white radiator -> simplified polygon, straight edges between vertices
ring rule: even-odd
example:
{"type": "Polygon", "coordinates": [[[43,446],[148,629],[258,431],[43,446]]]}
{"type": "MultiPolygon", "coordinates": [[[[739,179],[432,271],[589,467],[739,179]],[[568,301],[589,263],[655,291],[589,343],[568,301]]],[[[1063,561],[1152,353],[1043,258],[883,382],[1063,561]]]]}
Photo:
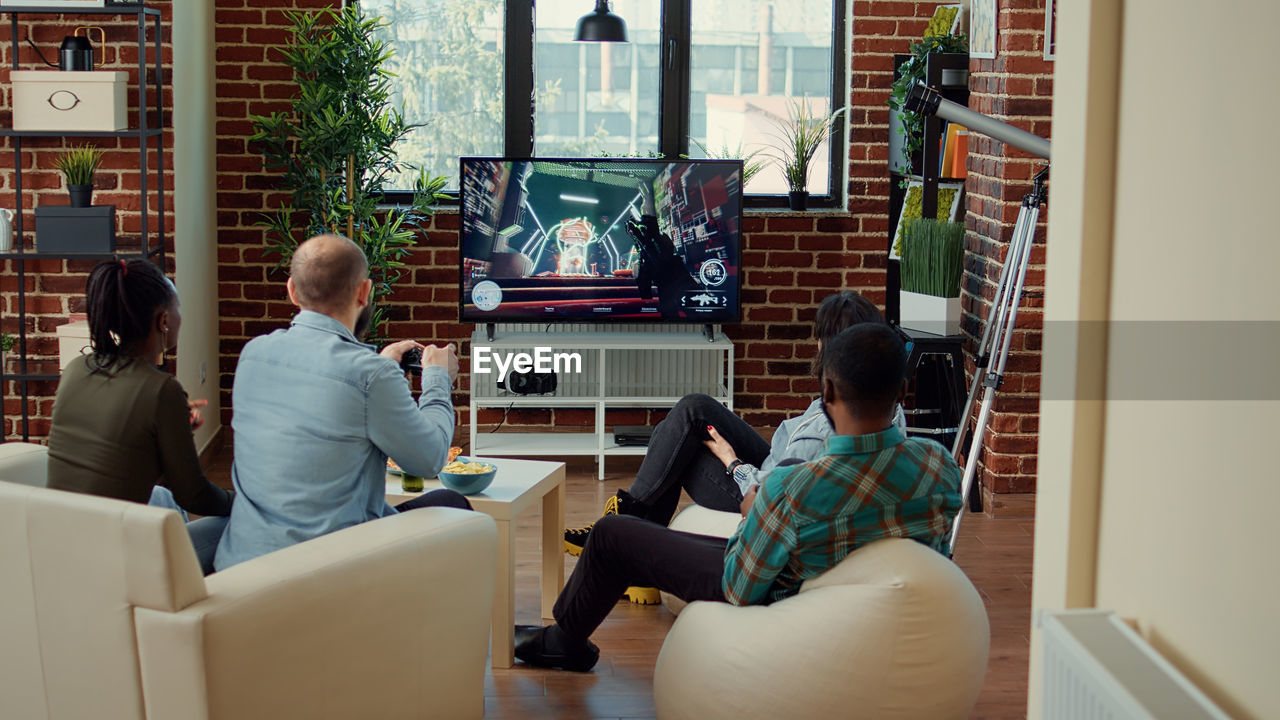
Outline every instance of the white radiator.
{"type": "Polygon", "coordinates": [[[1044,683],[1040,716],[1045,720],[1228,720],[1230,719],[1115,613],[1098,610],[1069,610],[1041,613],[1039,621],[1042,633],[1044,683]]]}

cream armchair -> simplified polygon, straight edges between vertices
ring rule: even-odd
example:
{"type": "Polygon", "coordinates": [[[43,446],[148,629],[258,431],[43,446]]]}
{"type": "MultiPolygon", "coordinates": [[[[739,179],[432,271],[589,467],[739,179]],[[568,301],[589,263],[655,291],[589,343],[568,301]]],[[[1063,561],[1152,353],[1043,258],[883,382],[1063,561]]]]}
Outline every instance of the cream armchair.
{"type": "MultiPolygon", "coordinates": [[[[885,720],[967,718],[980,692],[986,672],[989,647],[989,625],[982,599],[962,571],[936,551],[910,539],[888,538],[860,547],[830,570],[803,583],[799,594],[768,606],[740,607],[714,602],[668,603],[679,615],[662,648],[654,672],[654,698],[658,717],[664,720],[704,720],[754,718],[862,718],[885,720]]],[[[691,506],[673,521],[672,528],[703,534],[728,536],[738,524],[733,515],[691,506]]]]}
{"type": "Polygon", "coordinates": [[[258,558],[204,579],[178,514],[134,503],[0,482],[0,657],[0,695],[4,716],[27,720],[130,719],[252,720],[256,718],[481,718],[483,711],[483,685],[496,559],[496,527],[487,515],[449,509],[421,509],[350,528],[258,558]]]}
{"type": "Polygon", "coordinates": [[[47,471],[48,451],[47,446],[33,443],[15,442],[0,443],[0,480],[38,487],[45,487],[47,483],[47,471]]]}

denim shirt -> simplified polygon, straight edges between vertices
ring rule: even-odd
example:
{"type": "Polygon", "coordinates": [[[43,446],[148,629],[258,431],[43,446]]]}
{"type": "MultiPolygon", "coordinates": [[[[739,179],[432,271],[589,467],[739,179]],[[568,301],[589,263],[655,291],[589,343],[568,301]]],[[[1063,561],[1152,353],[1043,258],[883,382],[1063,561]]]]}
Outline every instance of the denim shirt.
{"type": "Polygon", "coordinates": [[[420,399],[415,403],[407,380],[397,363],[376,353],[372,346],[361,343],[339,321],[317,312],[301,311],[287,328],[253,339],[243,348],[235,375],[232,397],[234,444],[232,479],[237,492],[229,523],[218,548],[215,564],[218,571],[268,552],[396,512],[385,503],[385,472],[388,455],[409,473],[433,478],[445,463],[455,424],[450,380],[444,367],[424,366],[420,399]]]}

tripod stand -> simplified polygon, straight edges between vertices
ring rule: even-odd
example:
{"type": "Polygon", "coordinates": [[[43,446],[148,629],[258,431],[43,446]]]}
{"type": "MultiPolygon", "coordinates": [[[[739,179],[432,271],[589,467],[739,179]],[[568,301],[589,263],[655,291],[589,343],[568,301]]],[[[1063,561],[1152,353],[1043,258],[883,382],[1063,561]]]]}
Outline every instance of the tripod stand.
{"type": "MultiPolygon", "coordinates": [[[[965,462],[960,498],[968,500],[977,470],[977,459],[997,389],[1001,386],[1017,316],[1041,205],[1045,202],[1047,195],[1044,185],[1049,170],[1047,166],[1035,175],[1033,191],[1024,197],[1014,229],[1011,243],[988,314],[982,337],[975,358],[975,369],[970,391],[963,409],[952,449],[952,456],[958,461],[967,426],[980,386],[984,388],[982,402],[965,462]],[[997,354],[994,369],[990,369],[993,353],[997,354]]],[[[948,554],[953,555],[958,536],[958,530],[968,502],[963,501],[952,526],[948,546],[948,554]]]]}

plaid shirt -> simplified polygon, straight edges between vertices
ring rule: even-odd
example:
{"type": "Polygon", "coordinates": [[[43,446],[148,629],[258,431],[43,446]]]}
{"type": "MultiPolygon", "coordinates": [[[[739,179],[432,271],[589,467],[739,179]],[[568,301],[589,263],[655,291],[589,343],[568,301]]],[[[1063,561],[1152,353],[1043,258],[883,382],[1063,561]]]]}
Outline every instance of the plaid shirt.
{"type": "Polygon", "coordinates": [[[947,532],[960,506],[960,470],[940,443],[906,438],[900,428],[891,427],[881,432],[862,436],[832,436],[826,442],[826,454],[810,463],[776,469],[762,484],[744,522],[728,542],[722,583],[727,601],[739,605],[769,603],[797,593],[802,582],[833,567],[857,547],[885,537],[907,537],[921,540],[940,552],[945,552],[947,532]]]}

